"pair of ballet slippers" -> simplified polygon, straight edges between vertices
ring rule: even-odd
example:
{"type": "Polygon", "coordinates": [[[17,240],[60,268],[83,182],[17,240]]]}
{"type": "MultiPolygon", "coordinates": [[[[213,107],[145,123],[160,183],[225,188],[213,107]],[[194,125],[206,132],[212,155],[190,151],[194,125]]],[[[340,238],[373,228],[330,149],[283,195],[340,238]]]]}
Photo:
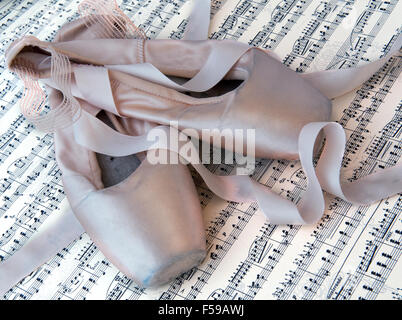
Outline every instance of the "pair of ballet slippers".
{"type": "MultiPolygon", "coordinates": [[[[201,207],[190,173],[185,163],[152,163],[149,157],[165,155],[167,159],[177,158],[192,163],[210,188],[222,198],[234,201],[256,201],[272,223],[313,223],[319,219],[324,209],[321,188],[348,200],[364,204],[401,190],[400,169],[364,184],[368,186],[381,182],[385,189],[352,185],[345,189],[338,181],[345,139],[340,126],[329,122],[332,108],[330,98],[345,92],[368,78],[379,65],[349,73],[322,73],[300,75],[284,66],[272,53],[234,41],[202,40],[193,41],[173,40],[149,40],[142,37],[119,39],[113,36],[131,25],[121,15],[111,16],[97,15],[78,19],[63,26],[53,42],[44,42],[32,36],[25,37],[13,43],[7,52],[7,63],[10,69],[17,72],[25,82],[26,91],[21,108],[25,115],[40,128],[54,131],[57,162],[62,172],[63,185],[75,216],[106,257],[124,273],[142,286],[160,285],[199,264],[206,255],[205,235],[201,207]],[[218,177],[206,170],[194,154],[190,156],[172,147],[172,141],[152,145],[147,138],[151,132],[175,130],[179,136],[187,129],[186,134],[198,139],[205,128],[215,132],[215,138],[204,142],[221,141],[223,131],[255,129],[255,148],[252,156],[277,159],[300,160],[310,181],[304,199],[297,207],[246,176],[218,177]],[[142,161],[138,168],[121,182],[105,187],[96,153],[118,156],[140,153],[142,161]],[[328,140],[320,163],[315,170],[311,160],[321,145],[323,130],[328,140]],[[40,80],[47,86],[51,110],[44,110],[44,96],[35,80],[40,80]],[[111,122],[109,126],[96,117],[100,111],[106,112],[111,122]],[[231,82],[237,85],[221,92],[220,85],[231,82]],[[219,93],[196,98],[197,93],[219,93]],[[103,29],[109,30],[107,37],[99,36],[103,29]],[[113,22],[110,26],[101,25],[102,21],[113,22]],[[351,79],[346,86],[342,77],[351,79]]],[[[233,150],[233,144],[227,143],[222,146],[233,150]]],[[[241,143],[247,150],[247,140],[241,143]]]]}

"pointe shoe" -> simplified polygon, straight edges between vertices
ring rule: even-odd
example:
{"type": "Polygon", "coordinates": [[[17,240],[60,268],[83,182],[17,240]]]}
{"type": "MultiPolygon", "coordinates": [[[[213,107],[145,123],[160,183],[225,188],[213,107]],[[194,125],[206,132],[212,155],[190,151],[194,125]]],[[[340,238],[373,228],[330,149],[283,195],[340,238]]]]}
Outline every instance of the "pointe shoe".
{"type": "MultiPolygon", "coordinates": [[[[115,265],[118,269],[141,286],[145,287],[162,285],[201,263],[206,254],[206,246],[205,233],[200,204],[195,187],[188,169],[184,164],[150,164],[143,151],[142,161],[139,167],[123,181],[105,188],[102,179],[102,173],[95,153],[76,143],[72,126],[61,125],[55,132],[55,140],[56,160],[62,172],[63,185],[70,205],[74,214],[90,237],[109,261],[115,265]]],[[[34,48],[38,40],[33,37],[26,37],[23,41],[10,47],[6,55],[23,79],[27,76],[35,78],[47,78],[55,71],[51,67],[48,54],[37,47],[39,51],[34,48]],[[16,48],[21,49],[17,58],[13,53],[16,48]]],[[[67,69],[60,69],[58,74],[60,91],[48,87],[50,105],[55,108],[68,105],[76,107],[81,112],[88,110],[94,115],[101,111],[83,100],[78,101],[60,87],[70,75],[66,74],[67,69]]],[[[135,119],[120,125],[120,129],[133,135],[143,134],[156,125],[151,122],[135,119]]],[[[59,33],[57,37],[63,36],[84,39],[93,35],[84,27],[82,18],[79,24],[74,22],[59,33]]],[[[28,79],[27,87],[36,95],[41,91],[28,79]]],[[[63,118],[63,111],[52,117],[52,122],[63,118]]],[[[72,89],[74,93],[78,92],[77,87],[68,83],[68,91],[72,89]]],[[[110,168],[104,168],[108,176],[112,176],[117,172],[110,172],[110,168]]],[[[152,150],[151,152],[172,153],[165,150],[152,150]]],[[[74,111],[69,109],[67,113],[70,117],[74,111]]],[[[29,98],[38,98],[28,95],[28,102],[32,102],[29,98]]]]}
{"type": "MultiPolygon", "coordinates": [[[[101,178],[101,171],[94,153],[75,143],[72,127],[57,130],[55,137],[56,160],[62,172],[63,186],[73,212],[90,237],[106,257],[111,262],[122,272],[141,286],[145,287],[162,285],[201,263],[206,253],[205,231],[198,196],[188,168],[182,164],[150,164],[146,157],[134,172],[118,184],[104,188],[101,178]]],[[[159,149],[158,152],[168,152],[159,149]]]]}
{"type": "MultiPolygon", "coordinates": [[[[94,105],[99,106],[121,117],[139,119],[144,121],[168,125],[172,122],[177,122],[179,129],[194,128],[200,137],[202,129],[255,129],[256,144],[255,153],[257,157],[281,159],[298,159],[298,137],[303,126],[310,122],[329,121],[331,113],[331,101],[295,72],[286,67],[266,51],[249,47],[239,42],[210,40],[200,41],[126,39],[97,39],[81,40],[84,20],[79,20],[65,26],[61,33],[56,42],[43,42],[31,37],[21,39],[12,46],[7,55],[7,61],[10,68],[15,68],[13,61],[29,59],[35,70],[41,70],[36,75],[50,86],[59,89],[57,85],[50,77],[50,67],[49,48],[67,57],[71,63],[74,76],[71,81],[72,92],[75,97],[83,99],[94,105]],[[215,86],[222,80],[234,80],[242,83],[238,86],[222,95],[203,98],[191,97],[180,91],[199,92],[215,86]],[[99,99],[99,87],[110,88],[111,103],[106,103],[106,99],[99,99]],[[167,77],[194,78],[184,85],[178,85],[167,77]],[[99,74],[103,71],[104,77],[97,76],[97,69],[99,74]],[[93,83],[99,83],[98,87],[93,83]]],[[[230,144],[222,146],[229,150],[234,148],[230,144]]]]}

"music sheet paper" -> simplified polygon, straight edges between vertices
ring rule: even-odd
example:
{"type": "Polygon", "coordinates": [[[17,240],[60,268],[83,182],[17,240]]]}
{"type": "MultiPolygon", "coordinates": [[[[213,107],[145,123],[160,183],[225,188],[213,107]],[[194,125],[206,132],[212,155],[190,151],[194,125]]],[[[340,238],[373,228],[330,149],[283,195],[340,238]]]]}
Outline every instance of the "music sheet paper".
{"type": "MultiPolygon", "coordinates": [[[[397,195],[369,206],[356,206],[326,194],[326,211],[321,221],[314,226],[270,225],[255,205],[230,203],[218,198],[195,176],[204,213],[208,253],[206,260],[202,264],[161,288],[153,289],[140,288],[108,262],[86,234],[64,249],[6,294],[5,299],[402,299],[402,212],[402,197],[397,195]]],[[[214,0],[212,4],[210,37],[214,39],[233,39],[274,51],[285,65],[298,72],[349,67],[379,58],[387,52],[401,29],[402,2],[395,0],[383,1],[303,0],[214,0]]],[[[68,207],[54,155],[52,135],[39,132],[20,115],[19,104],[23,91],[23,83],[5,68],[3,60],[0,66],[0,100],[0,260],[6,259],[21,247],[49,216],[59,214],[68,207]]],[[[348,136],[342,176],[351,180],[396,164],[402,156],[402,58],[396,56],[368,81],[356,90],[334,100],[333,119],[344,127],[348,136]]],[[[50,42],[62,24],[77,17],[78,0],[43,1],[1,0],[0,5],[1,57],[13,39],[29,34],[50,42]]],[[[124,12],[152,38],[181,38],[190,10],[190,2],[185,0],[125,0],[119,3],[124,12]]],[[[262,160],[257,163],[254,178],[295,202],[302,196],[306,181],[298,161],[262,160]]],[[[211,170],[220,174],[230,174],[233,165],[209,165],[211,170]]]]}

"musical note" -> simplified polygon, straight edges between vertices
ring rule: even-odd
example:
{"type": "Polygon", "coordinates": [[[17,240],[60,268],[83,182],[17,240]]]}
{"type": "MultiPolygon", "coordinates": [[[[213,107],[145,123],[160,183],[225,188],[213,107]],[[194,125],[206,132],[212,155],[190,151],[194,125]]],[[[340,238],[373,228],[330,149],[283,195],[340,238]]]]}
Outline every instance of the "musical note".
{"type": "MultiPolygon", "coordinates": [[[[208,252],[204,262],[161,288],[141,288],[111,265],[88,236],[84,234],[7,293],[4,299],[272,299],[402,299],[402,272],[398,260],[402,253],[402,197],[397,195],[370,206],[354,206],[333,196],[325,195],[327,206],[321,221],[314,226],[270,225],[254,203],[232,203],[218,198],[210,191],[196,172],[191,170],[202,205],[208,252]]],[[[400,15],[402,2],[366,0],[361,1],[283,0],[212,0],[210,39],[231,39],[276,52],[286,66],[300,73],[327,69],[348,68],[377,59],[388,52],[400,31],[400,15]]],[[[23,94],[23,85],[1,62],[0,71],[0,261],[7,259],[25,243],[48,217],[65,209],[66,199],[55,157],[52,135],[39,132],[20,115],[18,106],[23,94]]],[[[400,99],[402,59],[395,56],[362,86],[334,101],[333,119],[344,127],[347,135],[346,148],[343,160],[342,174],[348,182],[396,164],[402,157],[402,104],[400,99]]],[[[0,52],[2,56],[12,40],[29,34],[50,42],[63,24],[78,18],[77,1],[69,0],[40,2],[13,0],[0,5],[1,21],[0,52]]],[[[151,38],[181,39],[187,24],[190,0],[122,0],[119,7],[151,38]]],[[[251,176],[284,197],[296,203],[302,199],[307,182],[299,162],[256,158],[256,168],[251,176]]],[[[208,169],[220,175],[232,175],[235,164],[209,164],[208,169]]]]}

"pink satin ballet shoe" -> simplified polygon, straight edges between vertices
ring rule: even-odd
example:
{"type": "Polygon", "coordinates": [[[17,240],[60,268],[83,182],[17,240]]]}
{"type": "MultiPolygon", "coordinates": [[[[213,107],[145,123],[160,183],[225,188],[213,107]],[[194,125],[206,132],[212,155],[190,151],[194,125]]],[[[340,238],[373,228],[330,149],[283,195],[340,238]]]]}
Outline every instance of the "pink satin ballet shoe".
{"type": "MultiPolygon", "coordinates": [[[[95,153],[76,143],[72,126],[63,127],[63,123],[58,120],[73,117],[73,113],[88,110],[94,115],[100,111],[85,101],[78,101],[70,93],[62,94],[63,90],[77,92],[77,86],[71,86],[71,77],[68,60],[51,49],[50,53],[57,57],[52,66],[48,63],[49,52],[35,46],[38,40],[32,37],[26,37],[23,41],[12,46],[6,55],[9,60],[17,48],[21,48],[20,55],[11,58],[13,67],[23,79],[30,77],[47,78],[51,73],[61,91],[48,87],[50,105],[59,111],[51,116],[52,126],[59,127],[55,133],[56,160],[62,172],[63,185],[72,211],[85,230],[109,261],[138,284],[145,287],[161,285],[196,266],[204,259],[206,252],[205,234],[199,199],[188,168],[182,164],[149,164],[147,157],[142,157],[143,161],[137,169],[121,182],[105,188],[101,178],[102,174],[95,153]],[[68,105],[70,109],[64,109],[68,105]]],[[[114,122],[121,130],[136,134],[143,134],[155,125],[140,119],[121,124],[114,122]]],[[[26,95],[23,105],[39,105],[44,101],[36,99],[40,88],[28,79],[25,83],[28,88],[34,91],[32,95],[26,95]]],[[[77,38],[89,37],[82,18],[79,25],[73,21],[72,28],[77,26],[79,30],[73,35],[77,38]]],[[[71,28],[62,28],[57,37],[72,37],[71,28]]],[[[116,172],[110,172],[110,168],[105,168],[108,176],[115,180],[116,172]]],[[[38,109],[29,109],[28,117],[37,115],[38,109]]],[[[170,154],[168,150],[152,150],[148,152],[164,152],[170,154]]]]}
{"type": "MultiPolygon", "coordinates": [[[[63,185],[73,212],[88,234],[106,257],[121,271],[140,285],[145,287],[160,285],[199,264],[205,258],[205,235],[202,215],[197,193],[188,168],[182,164],[150,164],[146,156],[136,171],[117,184],[104,188],[101,178],[101,172],[95,153],[77,144],[71,127],[58,130],[55,134],[55,146],[57,162],[62,172],[63,185]]],[[[55,92],[51,99],[52,104],[62,102],[54,100],[62,98],[55,92]]],[[[148,152],[168,152],[162,150],[148,152]]],[[[113,175],[112,171],[107,175],[113,175]]]]}
{"type": "MultiPolygon", "coordinates": [[[[328,121],[331,114],[331,101],[306,80],[264,51],[256,48],[250,48],[239,42],[209,40],[199,41],[125,39],[109,39],[75,40],[47,43],[31,37],[22,39],[8,52],[9,66],[13,69],[12,60],[30,60],[35,69],[42,72],[37,75],[52,87],[59,90],[57,83],[50,78],[50,49],[69,58],[74,76],[71,80],[72,94],[121,117],[168,125],[173,122],[177,123],[179,129],[195,129],[199,137],[204,129],[221,129],[219,131],[255,128],[256,145],[255,152],[256,157],[288,159],[298,159],[298,137],[303,126],[311,122],[328,121]],[[236,88],[222,95],[203,98],[194,98],[179,91],[202,92],[217,86],[222,78],[228,80],[238,80],[242,83],[236,88]],[[182,86],[172,81],[168,77],[193,78],[182,86]],[[105,97],[110,87],[109,100],[105,97]]],[[[234,149],[230,144],[224,144],[225,149],[234,149]]],[[[217,133],[218,137],[222,137],[221,133],[217,133]]],[[[76,22],[73,28],[78,28],[76,22]]]]}

